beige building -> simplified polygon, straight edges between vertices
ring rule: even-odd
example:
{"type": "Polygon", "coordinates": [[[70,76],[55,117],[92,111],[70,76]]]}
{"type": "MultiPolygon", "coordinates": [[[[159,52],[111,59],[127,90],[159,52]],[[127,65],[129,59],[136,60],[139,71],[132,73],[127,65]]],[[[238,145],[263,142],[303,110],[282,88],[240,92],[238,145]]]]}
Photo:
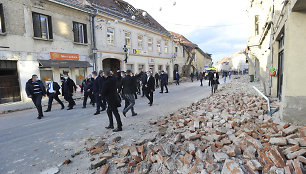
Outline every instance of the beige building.
{"type": "Polygon", "coordinates": [[[79,84],[80,84],[87,72],[92,70],[89,58],[91,51],[91,39],[90,10],[83,7],[83,4],[72,4],[67,1],[47,0],[0,0],[0,12],[1,16],[0,25],[0,66],[1,70],[0,83],[1,90],[0,99],[0,103],[24,100],[28,99],[25,92],[25,85],[27,80],[31,78],[32,74],[37,74],[43,81],[50,77],[56,81],[60,83],[61,75],[65,72],[69,72],[70,77],[79,84]]]}
{"type": "Polygon", "coordinates": [[[190,72],[196,73],[197,72],[204,71],[205,69],[206,68],[211,66],[212,62],[211,54],[207,53],[203,51],[195,44],[190,41],[182,35],[174,32],[170,32],[173,36],[173,51],[174,51],[173,55],[174,73],[178,72],[183,76],[189,77],[190,72]]]}
{"type": "Polygon", "coordinates": [[[123,1],[116,1],[111,0],[97,1],[90,0],[97,11],[95,22],[95,28],[97,47],[97,68],[100,69],[116,71],[119,70],[131,70],[135,73],[139,73],[141,70],[145,71],[150,70],[154,73],[159,72],[163,70],[168,73],[171,78],[172,76],[173,67],[172,62],[172,35],[156,21],[145,11],[138,9],[136,9],[131,5],[123,1]],[[126,52],[123,50],[126,45],[128,58],[126,63],[124,60],[126,59],[126,52]]]}
{"type": "Polygon", "coordinates": [[[276,97],[280,99],[281,103],[280,112],[283,119],[295,123],[302,124],[306,124],[306,96],[305,83],[306,76],[303,70],[306,64],[305,56],[306,52],[304,46],[306,43],[306,37],[305,33],[306,29],[306,1],[302,0],[291,0],[285,1],[279,0],[271,1],[265,1],[253,0],[251,3],[250,13],[250,18],[254,18],[254,23],[250,25],[251,29],[254,33],[250,38],[258,33],[259,42],[250,42],[253,40],[249,40],[249,56],[255,58],[261,63],[255,63],[256,67],[260,67],[260,73],[264,78],[268,85],[267,92],[272,97],[276,97]],[[274,76],[269,76],[268,70],[271,68],[275,68],[278,73],[274,76]],[[256,19],[267,18],[266,22],[263,20],[256,20],[256,19]]]}

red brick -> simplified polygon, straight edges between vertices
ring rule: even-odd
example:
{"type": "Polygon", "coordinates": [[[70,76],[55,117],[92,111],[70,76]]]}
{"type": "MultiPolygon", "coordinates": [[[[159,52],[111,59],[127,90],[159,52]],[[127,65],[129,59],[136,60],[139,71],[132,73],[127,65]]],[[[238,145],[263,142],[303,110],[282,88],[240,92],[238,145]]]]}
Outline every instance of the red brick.
{"type": "Polygon", "coordinates": [[[95,155],[100,153],[104,151],[105,148],[103,147],[99,147],[101,148],[91,150],[90,153],[91,155],[95,155]]]}
{"type": "Polygon", "coordinates": [[[136,161],[133,161],[129,162],[128,166],[133,166],[134,168],[137,164],[137,162],[136,161]]]}
{"type": "Polygon", "coordinates": [[[285,174],[292,174],[292,172],[290,170],[289,166],[285,166],[284,171],[285,169],[285,174]]]}
{"type": "Polygon", "coordinates": [[[102,166],[99,171],[98,174],[107,174],[110,166],[107,164],[106,164],[102,166]]]}
{"type": "Polygon", "coordinates": [[[298,160],[303,163],[306,164],[306,158],[302,156],[300,156],[296,158],[298,159],[298,160]]]}
{"type": "Polygon", "coordinates": [[[193,156],[187,153],[186,153],[184,157],[184,164],[188,164],[187,165],[191,164],[193,157],[193,156]]]}
{"type": "Polygon", "coordinates": [[[306,136],[306,127],[303,127],[298,130],[302,138],[305,138],[306,136]]]}
{"type": "Polygon", "coordinates": [[[269,157],[278,168],[283,168],[285,167],[285,163],[283,158],[279,155],[278,154],[275,150],[271,149],[271,150],[267,152],[267,153],[269,157]]]}
{"type": "Polygon", "coordinates": [[[270,166],[270,168],[273,164],[274,163],[270,160],[271,159],[267,157],[265,153],[266,152],[258,151],[260,157],[262,162],[264,162],[270,166]]]}
{"type": "Polygon", "coordinates": [[[133,155],[132,157],[135,161],[140,162],[143,160],[138,156],[135,156],[133,155]]]}
{"type": "Polygon", "coordinates": [[[298,159],[296,159],[293,161],[293,165],[295,169],[296,174],[303,174],[300,164],[300,160],[299,162],[298,159]]]}

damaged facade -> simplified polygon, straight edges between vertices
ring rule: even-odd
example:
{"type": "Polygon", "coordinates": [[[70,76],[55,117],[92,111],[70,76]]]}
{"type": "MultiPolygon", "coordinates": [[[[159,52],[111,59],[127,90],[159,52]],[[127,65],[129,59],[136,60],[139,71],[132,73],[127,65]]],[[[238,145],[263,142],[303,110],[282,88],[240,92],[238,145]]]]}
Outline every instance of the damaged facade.
{"type": "Polygon", "coordinates": [[[264,1],[256,0],[252,0],[249,11],[250,25],[250,34],[248,46],[249,55],[256,68],[250,66],[250,73],[260,78],[260,75],[264,84],[266,84],[266,93],[273,97],[277,97],[281,102],[280,111],[283,119],[294,123],[305,124],[306,122],[305,112],[306,98],[306,91],[304,90],[305,82],[302,80],[306,78],[303,68],[305,67],[306,63],[305,59],[306,51],[303,47],[306,42],[305,36],[306,22],[306,2],[302,0],[274,0],[264,1]],[[274,69],[278,73],[269,75],[274,69]]]}
{"type": "MultiPolygon", "coordinates": [[[[28,100],[24,90],[26,81],[30,78],[32,74],[36,74],[44,81],[50,77],[60,83],[63,73],[68,72],[71,78],[79,85],[88,74],[95,70],[101,69],[114,71],[123,70],[131,70],[136,74],[142,70],[145,71],[150,70],[154,73],[159,72],[163,70],[169,74],[169,78],[172,79],[175,69],[175,65],[176,58],[175,54],[173,36],[151,16],[144,10],[134,8],[131,4],[121,0],[19,0],[12,2],[8,0],[1,0],[0,5],[1,22],[0,35],[0,57],[1,79],[0,86],[4,92],[0,96],[0,103],[14,102],[28,100]]],[[[191,64],[199,70],[208,63],[203,60],[211,61],[210,54],[205,55],[197,48],[200,54],[196,54],[195,58],[191,64]],[[197,62],[201,67],[196,66],[197,62]]],[[[187,65],[184,59],[180,66],[187,65]]]]}

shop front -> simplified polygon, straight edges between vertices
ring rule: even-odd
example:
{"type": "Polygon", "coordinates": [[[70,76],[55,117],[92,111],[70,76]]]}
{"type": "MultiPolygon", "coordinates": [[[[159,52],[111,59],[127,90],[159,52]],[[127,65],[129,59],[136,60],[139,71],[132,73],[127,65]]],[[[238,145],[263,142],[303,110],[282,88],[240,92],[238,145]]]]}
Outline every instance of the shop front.
{"type": "Polygon", "coordinates": [[[79,56],[78,54],[56,53],[51,52],[50,55],[50,60],[38,60],[39,64],[40,77],[43,82],[47,81],[49,77],[50,78],[57,82],[61,82],[63,79],[64,74],[68,74],[71,79],[75,81],[76,84],[80,89],[82,82],[88,74],[88,68],[92,67],[92,65],[87,61],[81,61],[79,60],[79,56]]]}

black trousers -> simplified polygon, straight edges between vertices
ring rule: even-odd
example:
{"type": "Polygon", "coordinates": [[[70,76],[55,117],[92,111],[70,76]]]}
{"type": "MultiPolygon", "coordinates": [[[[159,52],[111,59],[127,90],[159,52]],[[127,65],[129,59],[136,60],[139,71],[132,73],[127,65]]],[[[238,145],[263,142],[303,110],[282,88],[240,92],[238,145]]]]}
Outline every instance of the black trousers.
{"type": "Polygon", "coordinates": [[[69,103],[68,106],[69,108],[73,108],[74,104],[75,106],[76,104],[72,97],[72,94],[64,94],[64,99],[69,103]]]}
{"type": "Polygon", "coordinates": [[[167,84],[163,84],[162,82],[161,87],[161,92],[163,92],[165,86],[166,92],[168,92],[168,89],[167,84]]]}
{"type": "Polygon", "coordinates": [[[96,112],[99,113],[100,111],[100,109],[102,105],[102,97],[98,95],[100,94],[98,93],[94,93],[95,100],[96,104],[96,112]]]}
{"type": "Polygon", "coordinates": [[[151,105],[152,103],[153,105],[153,92],[146,92],[146,96],[149,100],[151,105]]]}
{"type": "Polygon", "coordinates": [[[218,84],[211,84],[212,92],[213,93],[215,93],[218,88],[218,84]]]}
{"type": "Polygon", "coordinates": [[[209,84],[207,85],[211,86],[211,80],[209,80],[209,84]]]}
{"type": "Polygon", "coordinates": [[[159,86],[159,80],[156,80],[156,88],[160,87],[159,86]]]}
{"type": "Polygon", "coordinates": [[[203,86],[203,79],[200,79],[201,85],[199,86],[203,86]]]}
{"type": "Polygon", "coordinates": [[[83,106],[86,107],[88,97],[91,99],[90,104],[94,104],[94,101],[93,96],[91,92],[84,91],[84,95],[83,106]]]}
{"type": "Polygon", "coordinates": [[[115,106],[110,105],[108,104],[107,112],[109,120],[109,126],[113,126],[114,125],[113,120],[113,116],[114,114],[117,123],[117,127],[120,128],[122,128],[122,124],[119,112],[118,113],[118,108],[115,106]]]}
{"type": "Polygon", "coordinates": [[[42,94],[35,94],[32,96],[32,100],[34,104],[37,109],[38,113],[38,116],[43,116],[43,114],[41,102],[42,98],[42,94]]]}
{"type": "Polygon", "coordinates": [[[49,94],[48,109],[46,110],[51,110],[52,106],[53,99],[55,99],[62,107],[63,109],[64,105],[60,99],[59,100],[58,94],[50,93],[52,94],[49,94]]]}
{"type": "Polygon", "coordinates": [[[179,80],[177,78],[176,83],[176,85],[179,85],[179,80]]]}

